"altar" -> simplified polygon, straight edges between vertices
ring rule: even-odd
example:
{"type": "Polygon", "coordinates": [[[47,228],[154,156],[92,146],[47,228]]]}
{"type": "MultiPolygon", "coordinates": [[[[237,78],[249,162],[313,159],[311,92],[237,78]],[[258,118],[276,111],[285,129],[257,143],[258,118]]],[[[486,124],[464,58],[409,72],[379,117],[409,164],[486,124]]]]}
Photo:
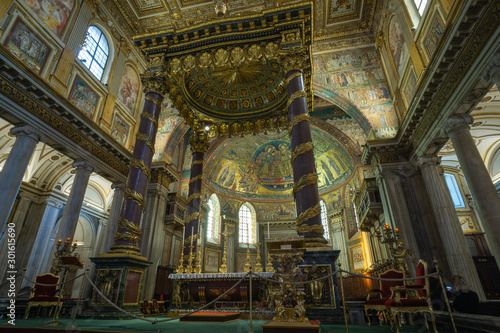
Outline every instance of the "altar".
{"type": "MultiPolygon", "coordinates": [[[[227,294],[217,301],[212,308],[223,311],[237,308],[240,309],[247,309],[249,304],[249,292],[250,280],[246,273],[203,273],[199,274],[170,274],[169,278],[173,280],[173,290],[171,306],[172,309],[184,309],[196,307],[200,307],[216,299],[234,286],[240,279],[245,278],[242,282],[227,294]]],[[[263,308],[267,305],[261,301],[267,298],[268,284],[265,280],[252,276],[252,302],[254,308],[263,308]]],[[[261,277],[272,278],[273,272],[258,273],[261,277]]]]}

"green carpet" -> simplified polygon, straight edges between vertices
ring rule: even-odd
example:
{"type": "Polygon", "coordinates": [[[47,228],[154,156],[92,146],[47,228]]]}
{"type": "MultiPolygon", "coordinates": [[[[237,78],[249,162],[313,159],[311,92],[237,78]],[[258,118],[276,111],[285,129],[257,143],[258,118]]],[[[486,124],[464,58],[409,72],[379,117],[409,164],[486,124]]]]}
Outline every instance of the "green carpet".
{"type": "MultiPolygon", "coordinates": [[[[47,318],[36,318],[25,320],[16,318],[15,327],[8,325],[4,320],[0,325],[0,332],[31,332],[33,328],[43,328],[45,332],[55,331],[60,332],[96,331],[131,333],[150,332],[157,333],[161,332],[176,333],[245,333],[249,331],[249,320],[240,320],[228,323],[206,323],[184,322],[180,323],[178,319],[167,322],[153,324],[138,320],[106,320],[80,319],[76,320],[74,329],[67,329],[71,323],[71,319],[60,319],[64,326],[50,327],[42,325],[50,320],[47,318]]],[[[349,325],[349,333],[391,333],[390,326],[363,326],[349,325]]],[[[340,333],[345,332],[345,325],[321,325],[322,328],[321,333],[340,333]]],[[[262,333],[262,325],[267,320],[253,320],[253,333],[262,333]]],[[[401,333],[420,332],[426,332],[420,327],[402,326],[401,333]]],[[[157,319],[164,319],[163,315],[157,319]]],[[[154,317],[147,317],[150,319],[156,318],[154,317]]],[[[440,333],[447,333],[441,330],[440,333]]]]}

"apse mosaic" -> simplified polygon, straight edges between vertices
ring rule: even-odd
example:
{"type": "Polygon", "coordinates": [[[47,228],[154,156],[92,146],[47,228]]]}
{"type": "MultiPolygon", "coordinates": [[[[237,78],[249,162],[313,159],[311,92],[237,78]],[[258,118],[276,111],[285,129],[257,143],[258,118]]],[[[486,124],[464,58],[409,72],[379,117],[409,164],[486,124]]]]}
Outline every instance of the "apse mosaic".
{"type": "Polygon", "coordinates": [[[23,0],[51,30],[59,36],[62,36],[65,27],[70,17],[72,10],[74,6],[74,0],[23,0]]]}
{"type": "MultiPolygon", "coordinates": [[[[209,157],[205,166],[206,177],[205,182],[210,189],[218,193],[235,197],[245,200],[259,199],[274,200],[292,200],[293,177],[290,161],[290,144],[287,132],[276,134],[263,134],[241,138],[234,138],[228,139],[218,146],[209,157]]],[[[313,141],[315,145],[315,157],[318,176],[318,184],[320,192],[325,192],[338,186],[349,178],[353,171],[354,161],[341,143],[332,136],[317,128],[313,127],[312,132],[313,141]]],[[[290,210],[283,207],[283,214],[291,214],[290,210]]],[[[188,176],[183,173],[183,177],[188,176]]]]}
{"type": "Polygon", "coordinates": [[[314,81],[318,86],[323,87],[327,90],[331,89],[336,93],[349,100],[359,109],[370,122],[372,127],[377,129],[394,127],[398,125],[397,119],[389,89],[382,66],[375,47],[369,47],[354,50],[335,52],[314,56],[314,66],[315,72],[314,81]]]}

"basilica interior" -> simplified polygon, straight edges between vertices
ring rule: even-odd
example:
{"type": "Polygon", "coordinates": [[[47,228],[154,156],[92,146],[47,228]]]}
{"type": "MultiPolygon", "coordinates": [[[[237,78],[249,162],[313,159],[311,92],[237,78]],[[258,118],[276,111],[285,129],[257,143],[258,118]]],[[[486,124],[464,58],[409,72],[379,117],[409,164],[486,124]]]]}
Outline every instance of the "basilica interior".
{"type": "MultiPolygon", "coordinates": [[[[395,309],[386,303],[371,317],[366,293],[378,288],[378,279],[388,270],[402,271],[407,278],[421,275],[422,261],[430,278],[437,273],[453,299],[455,291],[473,291],[478,301],[471,311],[429,303],[425,310],[435,315],[439,332],[500,332],[500,171],[500,5],[499,1],[425,0],[1,0],[0,5],[0,312],[9,321],[9,304],[15,303],[16,327],[23,325],[22,316],[36,317],[30,306],[39,305],[38,315],[52,316],[34,296],[40,276],[64,285],[54,296],[54,319],[143,317],[174,318],[209,303],[213,313],[237,313],[255,319],[271,320],[279,312],[274,297],[284,292],[251,282],[251,271],[269,279],[279,272],[285,282],[284,250],[301,252],[296,264],[304,281],[325,278],[326,283],[304,286],[304,301],[293,302],[294,310],[305,304],[300,317],[331,324],[367,325],[377,319],[390,331],[385,315],[395,309]],[[241,279],[245,281],[234,294],[227,290],[241,279]]],[[[282,332],[264,325],[264,332],[282,332]]]]}

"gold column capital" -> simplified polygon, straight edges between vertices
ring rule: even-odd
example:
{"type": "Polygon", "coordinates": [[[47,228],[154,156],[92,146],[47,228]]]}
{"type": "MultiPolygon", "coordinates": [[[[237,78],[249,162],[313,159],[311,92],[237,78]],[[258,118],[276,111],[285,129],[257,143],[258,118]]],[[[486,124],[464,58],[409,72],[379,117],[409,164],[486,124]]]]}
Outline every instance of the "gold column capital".
{"type": "Polygon", "coordinates": [[[293,70],[297,70],[301,71],[306,68],[310,66],[310,62],[308,49],[306,47],[302,47],[302,48],[284,51],[281,51],[280,58],[280,64],[284,69],[286,74],[293,70]]]}
{"type": "Polygon", "coordinates": [[[202,130],[203,131],[198,131],[193,137],[189,138],[189,144],[190,142],[192,152],[198,152],[205,153],[208,149],[210,145],[208,140],[208,136],[206,132],[202,130]]]}
{"type": "Polygon", "coordinates": [[[164,75],[159,72],[148,72],[141,75],[141,82],[144,88],[144,93],[153,92],[157,93],[163,96],[168,92],[168,86],[165,79],[164,75]]]}

